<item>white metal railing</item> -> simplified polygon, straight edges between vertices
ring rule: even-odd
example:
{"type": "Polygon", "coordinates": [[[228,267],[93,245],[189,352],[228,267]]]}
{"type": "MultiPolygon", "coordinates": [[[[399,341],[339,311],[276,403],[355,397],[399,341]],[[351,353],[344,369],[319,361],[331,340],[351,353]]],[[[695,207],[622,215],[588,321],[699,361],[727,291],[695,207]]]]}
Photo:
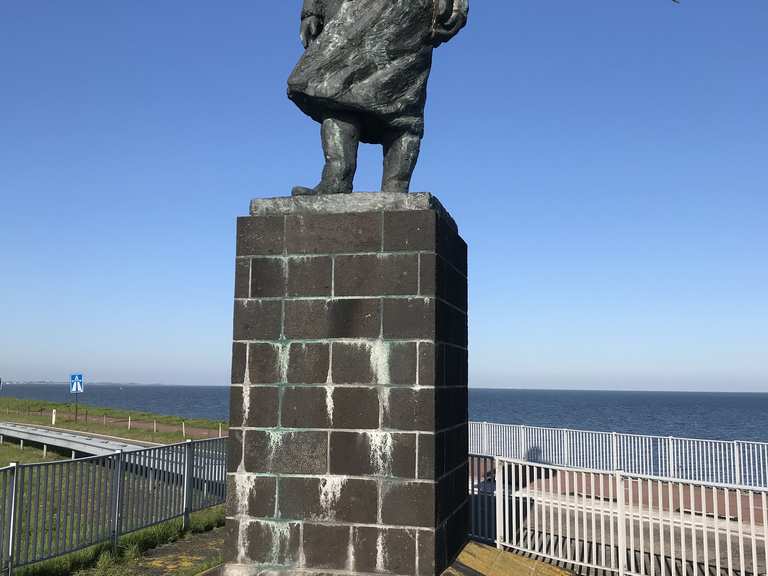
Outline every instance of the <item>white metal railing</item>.
{"type": "Polygon", "coordinates": [[[470,460],[470,471],[473,531],[488,528],[490,518],[495,525],[494,534],[474,534],[495,541],[498,547],[530,554],[578,569],[595,569],[636,576],[757,576],[766,574],[768,563],[768,498],[767,490],[734,485],[689,481],[598,469],[576,468],[502,458],[475,457],[470,460]]]}
{"type": "Polygon", "coordinates": [[[740,441],[722,441],[536,427],[482,422],[469,422],[470,453],[578,468],[606,471],[622,470],[627,473],[694,481],[768,488],[768,443],[740,441]]]}

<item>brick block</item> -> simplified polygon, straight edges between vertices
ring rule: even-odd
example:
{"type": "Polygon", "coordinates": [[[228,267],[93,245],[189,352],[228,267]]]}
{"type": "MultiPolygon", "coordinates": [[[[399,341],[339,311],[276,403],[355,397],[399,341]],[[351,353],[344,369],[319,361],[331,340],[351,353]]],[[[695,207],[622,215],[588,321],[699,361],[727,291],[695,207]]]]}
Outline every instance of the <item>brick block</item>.
{"type": "Polygon", "coordinates": [[[381,507],[383,523],[401,526],[423,527],[428,528],[436,526],[435,504],[436,496],[436,485],[430,482],[403,482],[389,481],[382,486],[382,503],[381,507]]]}
{"type": "Polygon", "coordinates": [[[224,562],[235,562],[238,557],[238,543],[239,521],[231,518],[225,518],[224,537],[224,544],[222,553],[224,562]]]}
{"type": "Polygon", "coordinates": [[[286,247],[289,254],[312,254],[373,252],[381,250],[381,213],[345,213],[343,214],[324,214],[292,215],[286,217],[286,247]]]}
{"type": "Polygon", "coordinates": [[[371,361],[371,344],[364,343],[333,343],[332,381],[336,384],[368,384],[373,383],[374,377],[373,367],[371,361]]]}
{"type": "MultiPolygon", "coordinates": [[[[468,330],[467,315],[446,303],[438,299],[437,304],[437,339],[441,341],[453,344],[462,347],[467,347],[468,330]]],[[[385,309],[385,330],[386,328],[386,307],[385,309]]]]}
{"type": "Polygon", "coordinates": [[[231,377],[231,384],[243,384],[245,376],[247,344],[235,342],[232,348],[231,377]]]}
{"type": "Polygon", "coordinates": [[[333,389],[333,414],[332,423],[334,428],[343,429],[375,429],[379,427],[379,398],[378,391],[373,388],[338,387],[333,389]]]}
{"type": "Polygon", "coordinates": [[[415,389],[411,388],[393,388],[389,393],[389,407],[384,412],[384,427],[388,429],[424,431],[432,431],[435,427],[435,388],[429,388],[415,389]]]}
{"type": "Polygon", "coordinates": [[[328,380],[330,348],[328,344],[312,343],[291,343],[289,353],[289,361],[287,379],[290,384],[313,384],[324,383],[328,380]]]}
{"type": "Polygon", "coordinates": [[[393,211],[385,213],[383,222],[384,236],[383,247],[384,251],[436,251],[436,215],[434,211],[425,210],[423,211],[393,211]]]}
{"type": "Polygon", "coordinates": [[[241,258],[236,260],[235,273],[235,298],[250,298],[250,259],[241,258]]]}
{"type": "Polygon", "coordinates": [[[284,218],[280,216],[270,217],[242,217],[237,219],[237,256],[263,255],[274,255],[283,253],[284,237],[284,218]]]}
{"type": "Polygon", "coordinates": [[[286,276],[285,263],[282,258],[253,258],[251,261],[251,270],[250,293],[249,297],[254,298],[260,298],[283,297],[286,291],[286,276]]]}
{"type": "Polygon", "coordinates": [[[334,405],[325,388],[311,387],[289,387],[284,390],[282,402],[281,417],[282,426],[288,428],[327,428],[331,426],[331,416],[334,405]]]}
{"type": "Polygon", "coordinates": [[[437,243],[436,252],[458,269],[464,277],[467,277],[467,246],[465,242],[459,235],[448,223],[441,219],[438,219],[437,232],[437,243]]]}
{"type": "Polygon", "coordinates": [[[274,516],[275,508],[276,478],[243,474],[229,474],[227,479],[226,516],[232,516],[243,513],[253,517],[269,518],[274,516]],[[241,496],[245,496],[245,502],[241,502],[237,499],[241,496]]]}
{"type": "Polygon", "coordinates": [[[417,478],[425,480],[434,480],[436,477],[436,451],[437,447],[435,434],[419,434],[418,441],[418,461],[417,463],[418,471],[417,478]]]}
{"type": "Polygon", "coordinates": [[[418,576],[434,576],[437,574],[442,574],[445,563],[439,564],[437,558],[438,553],[437,536],[436,532],[432,531],[420,531],[418,538],[418,576]]]}
{"type": "Polygon", "coordinates": [[[278,340],[281,335],[282,311],[282,303],[278,301],[240,300],[234,302],[234,340],[278,340]]]}
{"type": "Polygon", "coordinates": [[[344,300],[294,300],[285,302],[285,334],[287,338],[296,339],[344,338],[374,338],[380,335],[380,303],[378,299],[346,299],[344,300]]]}
{"type": "Polygon", "coordinates": [[[280,350],[279,345],[266,343],[250,343],[249,348],[248,362],[249,370],[249,379],[252,384],[270,384],[279,382],[281,378],[280,371],[280,350]]]}
{"type": "Polygon", "coordinates": [[[315,568],[322,568],[336,570],[344,570],[348,562],[353,562],[348,553],[350,549],[349,543],[352,532],[352,527],[326,525],[310,523],[305,523],[303,527],[303,551],[306,565],[315,568]]]}
{"type": "Polygon", "coordinates": [[[370,432],[332,432],[330,442],[330,473],[338,475],[365,476],[381,476],[405,478],[415,478],[415,434],[407,434],[372,431],[370,432]]]}
{"type": "Polygon", "coordinates": [[[364,573],[386,572],[392,574],[414,574],[416,554],[416,531],[404,529],[369,527],[356,527],[354,531],[355,570],[364,573]]]}
{"type": "Polygon", "coordinates": [[[375,523],[377,519],[378,495],[377,482],[373,480],[351,479],[330,476],[325,478],[286,477],[280,478],[280,501],[279,508],[282,519],[311,519],[329,521],[363,523],[375,523]]]}
{"type": "Polygon", "coordinates": [[[228,434],[227,447],[227,472],[235,472],[243,459],[243,433],[239,430],[230,429],[228,434]]]}
{"type": "Polygon", "coordinates": [[[325,296],[331,296],[332,278],[332,259],[326,256],[314,257],[307,256],[288,259],[288,295],[294,297],[325,296]]]}
{"type": "Polygon", "coordinates": [[[244,402],[245,390],[241,387],[232,387],[230,394],[230,426],[260,427],[273,427],[278,425],[278,407],[279,403],[278,388],[257,386],[259,387],[246,387],[248,394],[248,403],[247,410],[244,410],[244,402]]]}
{"type": "Polygon", "coordinates": [[[418,382],[419,386],[438,386],[438,381],[437,376],[436,357],[438,345],[431,342],[420,342],[418,345],[418,382]]]}
{"type": "Polygon", "coordinates": [[[468,539],[469,523],[469,505],[465,502],[448,520],[446,532],[446,563],[451,564],[461,552],[465,545],[468,539]]]}
{"type": "Polygon", "coordinates": [[[416,384],[417,346],[416,342],[388,342],[389,362],[389,384],[401,384],[412,385],[416,384]]]}
{"type": "Polygon", "coordinates": [[[300,527],[298,523],[294,523],[270,521],[251,520],[248,524],[247,531],[247,553],[250,560],[257,563],[268,564],[294,564],[299,560],[300,542],[300,527]]]}
{"type": "Polygon", "coordinates": [[[466,421],[466,388],[444,388],[437,388],[435,392],[436,417],[433,423],[435,430],[441,430],[455,426],[466,421]]]}
{"type": "Polygon", "coordinates": [[[436,328],[435,299],[420,296],[419,298],[411,298],[385,299],[383,303],[383,337],[389,339],[435,339],[436,328]]]}
{"type": "Polygon", "coordinates": [[[244,463],[245,471],[251,473],[298,474],[325,474],[327,470],[327,454],[328,446],[327,433],[310,431],[296,432],[274,432],[247,430],[245,434],[244,451],[244,463]]]}
{"type": "Polygon", "coordinates": [[[335,296],[369,296],[392,295],[415,295],[418,291],[418,256],[414,254],[375,254],[373,255],[359,255],[339,256],[335,259],[334,282],[335,296]]]}
{"type": "Polygon", "coordinates": [[[467,279],[443,258],[435,254],[429,254],[420,254],[420,290],[419,294],[426,296],[436,296],[450,303],[463,311],[467,311],[467,279]]]}

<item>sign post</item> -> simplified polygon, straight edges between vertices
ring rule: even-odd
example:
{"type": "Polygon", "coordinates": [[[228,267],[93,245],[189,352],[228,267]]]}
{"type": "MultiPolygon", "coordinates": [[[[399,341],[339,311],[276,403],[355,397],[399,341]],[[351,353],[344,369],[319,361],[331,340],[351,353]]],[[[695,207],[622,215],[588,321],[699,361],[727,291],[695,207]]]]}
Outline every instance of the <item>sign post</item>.
{"type": "Polygon", "coordinates": [[[78,396],[83,392],[84,388],[83,375],[81,374],[70,374],[70,380],[69,387],[70,393],[75,395],[75,423],[78,419],[78,396]]]}

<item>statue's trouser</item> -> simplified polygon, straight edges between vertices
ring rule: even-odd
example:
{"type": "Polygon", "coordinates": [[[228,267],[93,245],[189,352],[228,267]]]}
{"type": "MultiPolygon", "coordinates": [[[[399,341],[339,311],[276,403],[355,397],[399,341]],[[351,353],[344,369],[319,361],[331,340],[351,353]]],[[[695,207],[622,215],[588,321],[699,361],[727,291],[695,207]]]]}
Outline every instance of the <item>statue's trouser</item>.
{"type": "Polygon", "coordinates": [[[360,137],[360,128],[356,122],[337,118],[328,118],[323,121],[321,129],[321,136],[325,162],[321,182],[315,190],[320,194],[352,192],[354,175],[356,170],[358,149],[360,137]]]}
{"type": "Polygon", "coordinates": [[[391,133],[384,143],[384,165],[382,183],[382,192],[397,192],[408,193],[411,179],[419,155],[421,138],[413,134],[404,132],[391,133]]]}
{"type": "MultiPolygon", "coordinates": [[[[352,191],[354,177],[357,165],[357,157],[361,130],[359,124],[352,119],[343,119],[335,117],[325,119],[322,124],[321,135],[325,161],[321,182],[314,191],[320,194],[347,193],[352,191]]],[[[408,192],[412,175],[419,155],[421,139],[416,135],[405,132],[390,132],[383,143],[384,153],[384,166],[381,190],[385,192],[408,192]]]]}

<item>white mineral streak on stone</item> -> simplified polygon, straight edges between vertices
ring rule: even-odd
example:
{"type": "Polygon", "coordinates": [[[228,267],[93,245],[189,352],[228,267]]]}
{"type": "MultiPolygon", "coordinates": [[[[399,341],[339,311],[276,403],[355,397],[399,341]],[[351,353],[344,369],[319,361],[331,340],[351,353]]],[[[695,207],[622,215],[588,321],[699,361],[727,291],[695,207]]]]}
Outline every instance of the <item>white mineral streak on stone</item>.
{"type": "Polygon", "coordinates": [[[347,478],[340,476],[329,476],[320,481],[319,494],[320,505],[323,511],[325,518],[334,520],[336,512],[335,507],[341,495],[341,491],[346,483],[347,478]]]}
{"type": "Polygon", "coordinates": [[[246,345],[245,366],[245,372],[242,390],[242,412],[243,426],[248,426],[247,422],[249,417],[250,407],[250,389],[251,385],[249,369],[249,362],[250,346],[246,345]]]}
{"type": "Polygon", "coordinates": [[[355,570],[354,538],[354,527],[350,525],[349,530],[349,535],[347,551],[346,570],[350,572],[354,572],[355,570]]]}
{"type": "Polygon", "coordinates": [[[242,563],[247,560],[246,556],[247,542],[246,536],[248,523],[247,518],[249,497],[254,487],[256,479],[255,476],[243,473],[239,473],[234,476],[235,484],[237,510],[236,511],[236,516],[239,520],[238,540],[237,544],[238,558],[238,562],[242,563]]]}
{"type": "Polygon", "coordinates": [[[282,549],[287,549],[289,545],[290,533],[290,526],[286,523],[267,523],[272,533],[272,540],[271,557],[274,564],[280,564],[280,553],[282,549]]]}
{"type": "Polygon", "coordinates": [[[374,376],[375,383],[381,385],[389,385],[390,381],[389,358],[390,354],[389,343],[379,339],[374,342],[370,347],[370,356],[371,370],[374,376]]]}
{"type": "Polygon", "coordinates": [[[269,437],[269,462],[271,467],[276,450],[282,445],[283,435],[280,431],[276,430],[268,430],[267,433],[269,437]]]}
{"type": "Polygon", "coordinates": [[[325,384],[329,386],[333,384],[332,375],[333,353],[333,346],[329,344],[329,356],[328,369],[327,376],[325,384]]]}
{"type": "Polygon", "coordinates": [[[380,421],[384,422],[385,417],[389,414],[390,408],[390,393],[391,389],[387,387],[381,387],[378,389],[379,403],[381,412],[380,417],[380,421]]]}
{"type": "Polygon", "coordinates": [[[333,387],[327,385],[325,388],[326,393],[325,397],[326,409],[329,423],[332,427],[333,421],[334,406],[333,393],[333,387]]]}
{"type": "Polygon", "coordinates": [[[248,516],[248,502],[250,495],[254,488],[256,479],[254,475],[242,473],[244,474],[234,474],[237,503],[237,514],[248,516]]]}
{"type": "Polygon", "coordinates": [[[237,558],[238,563],[245,563],[247,560],[247,531],[249,523],[246,517],[240,517],[239,523],[237,549],[238,559],[237,558]]]}
{"type": "Polygon", "coordinates": [[[379,431],[368,431],[367,434],[369,438],[370,448],[370,460],[378,475],[391,475],[391,459],[393,442],[391,433],[379,431]]]}
{"type": "Polygon", "coordinates": [[[254,576],[263,574],[258,568],[245,565],[241,565],[229,564],[225,566],[223,574],[225,576],[254,576]]]}
{"type": "MultiPolygon", "coordinates": [[[[280,346],[279,354],[280,372],[281,382],[288,382],[288,372],[290,352],[291,344],[285,344],[280,346]]],[[[306,345],[302,344],[302,348],[306,345]]]]}
{"type": "Polygon", "coordinates": [[[383,532],[380,530],[377,537],[377,544],[376,567],[376,572],[385,572],[385,558],[384,539],[383,532]]]}
{"type": "Polygon", "coordinates": [[[304,539],[304,530],[303,532],[304,526],[302,522],[299,526],[299,566],[304,567],[306,564],[306,560],[305,553],[303,545],[304,539]]]}

